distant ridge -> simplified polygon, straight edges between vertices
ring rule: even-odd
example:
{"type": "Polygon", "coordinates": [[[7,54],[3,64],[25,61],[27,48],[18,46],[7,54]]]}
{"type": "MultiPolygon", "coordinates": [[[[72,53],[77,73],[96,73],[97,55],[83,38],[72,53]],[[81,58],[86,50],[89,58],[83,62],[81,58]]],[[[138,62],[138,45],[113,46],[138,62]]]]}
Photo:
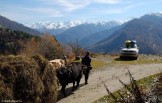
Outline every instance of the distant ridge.
{"type": "MultiPolygon", "coordinates": [[[[60,42],[65,44],[70,43],[76,43],[77,37],[79,41],[79,43],[82,47],[83,45],[81,44],[85,44],[85,45],[85,47],[88,41],[86,42],[85,43],[83,39],[87,37],[96,33],[102,32],[103,31],[108,30],[114,27],[121,25],[122,24],[117,22],[113,21],[115,22],[108,22],[102,23],[92,24],[94,23],[90,24],[92,23],[87,24],[83,24],[70,28],[58,35],[56,35],[56,37],[60,42]]],[[[98,40],[96,39],[95,39],[96,41],[98,40]]],[[[108,33],[107,36],[109,35],[108,33]]],[[[92,40],[94,39],[89,39],[92,40]]]]}
{"type": "Polygon", "coordinates": [[[108,25],[107,24],[111,25],[112,23],[112,25],[117,24],[121,25],[122,24],[127,21],[125,20],[123,20],[118,21],[73,21],[61,22],[63,21],[58,22],[54,22],[50,21],[46,22],[38,22],[30,24],[25,24],[26,26],[37,30],[43,32],[48,32],[54,35],[57,35],[63,33],[65,31],[74,27],[74,28],[81,25],[102,25],[100,26],[104,25],[108,25]]]}
{"type": "Polygon", "coordinates": [[[30,24],[26,24],[27,27],[33,28],[42,32],[47,32],[51,34],[51,35],[55,35],[56,39],[60,42],[64,44],[74,43],[75,44],[78,37],[79,44],[80,46],[86,48],[84,47],[89,47],[89,46],[94,44],[99,41],[112,34],[112,33],[115,29],[112,28],[119,26],[128,21],[132,19],[133,18],[129,18],[129,19],[114,21],[93,21],[95,20],[89,21],[75,21],[61,22],[63,21],[58,22],[54,22],[50,21],[46,22],[39,22],[30,24]]]}
{"type": "Polygon", "coordinates": [[[147,14],[138,19],[134,19],[126,23],[124,27],[114,32],[111,36],[104,39],[94,45],[90,47],[89,46],[89,50],[96,52],[105,53],[115,53],[113,52],[119,53],[121,47],[123,47],[124,43],[124,41],[128,39],[132,39],[137,40],[138,45],[140,49],[140,53],[149,54],[162,54],[162,18],[162,14],[160,13],[153,13],[151,14],[147,14]]]}
{"type": "Polygon", "coordinates": [[[8,19],[2,16],[0,16],[0,27],[4,28],[8,28],[12,30],[16,30],[21,31],[34,35],[41,35],[41,33],[36,30],[32,29],[21,24],[14,21],[8,19]]]}
{"type": "Polygon", "coordinates": [[[120,24],[122,24],[128,20],[122,20],[124,21],[120,20],[118,21],[74,21],[62,22],[64,21],[56,22],[49,21],[45,22],[38,22],[29,24],[25,24],[26,26],[31,28],[39,30],[44,29],[50,30],[51,29],[69,29],[69,28],[84,24],[92,24],[96,25],[101,24],[99,25],[104,25],[108,23],[115,23],[113,22],[120,24]]]}

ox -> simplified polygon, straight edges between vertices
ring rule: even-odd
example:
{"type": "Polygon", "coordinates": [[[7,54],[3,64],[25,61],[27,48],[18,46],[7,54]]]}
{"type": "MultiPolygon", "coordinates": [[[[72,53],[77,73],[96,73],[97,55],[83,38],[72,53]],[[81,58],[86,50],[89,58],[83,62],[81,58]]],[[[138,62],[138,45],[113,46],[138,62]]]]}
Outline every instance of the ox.
{"type": "Polygon", "coordinates": [[[64,60],[60,59],[56,59],[48,61],[51,63],[53,67],[57,69],[57,68],[65,66],[65,64],[64,60]]]}
{"type": "Polygon", "coordinates": [[[58,79],[59,81],[62,86],[61,90],[65,97],[67,96],[66,92],[65,91],[66,85],[69,83],[73,83],[73,90],[78,87],[83,74],[83,71],[86,71],[83,69],[87,69],[85,67],[84,68],[80,62],[73,62],[69,64],[64,67],[61,67],[56,70],[58,79]],[[75,87],[75,82],[77,82],[77,84],[75,87]]]}

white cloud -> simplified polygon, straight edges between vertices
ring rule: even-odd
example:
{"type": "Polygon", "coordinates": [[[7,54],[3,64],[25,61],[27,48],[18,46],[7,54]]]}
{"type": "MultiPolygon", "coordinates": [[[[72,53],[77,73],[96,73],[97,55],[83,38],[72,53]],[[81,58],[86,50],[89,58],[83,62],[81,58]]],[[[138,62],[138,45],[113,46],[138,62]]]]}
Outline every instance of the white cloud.
{"type": "Polygon", "coordinates": [[[83,8],[91,4],[95,3],[99,3],[112,4],[116,4],[121,2],[121,0],[80,0],[76,1],[72,0],[57,0],[58,5],[60,5],[64,7],[66,7],[64,8],[70,11],[76,10],[82,8],[83,8]]]}
{"type": "Polygon", "coordinates": [[[65,11],[69,12],[79,9],[86,7],[91,4],[96,3],[112,4],[116,4],[121,2],[121,0],[39,0],[37,1],[44,2],[44,4],[49,5],[56,5],[61,7],[59,8],[61,8],[65,11]]]}
{"type": "MultiPolygon", "coordinates": [[[[142,3],[137,3],[135,4],[132,2],[127,1],[129,2],[125,1],[127,2],[122,2],[118,0],[116,2],[117,3],[123,4],[119,6],[121,7],[113,7],[105,9],[106,8],[99,8],[101,9],[97,8],[94,8],[88,11],[91,13],[100,14],[121,14],[126,12],[132,10],[132,8],[135,8],[144,4],[145,3],[140,2],[142,3]]],[[[114,0],[114,4],[115,3],[115,0],[114,0]]],[[[103,3],[102,0],[101,2],[103,3]]],[[[111,0],[109,2],[110,3],[111,0]]],[[[106,2],[108,3],[108,1],[106,2]]]]}
{"type": "Polygon", "coordinates": [[[25,10],[37,13],[39,13],[46,16],[53,17],[57,17],[62,16],[61,12],[52,8],[24,8],[25,10]]]}
{"type": "Polygon", "coordinates": [[[63,8],[67,11],[71,11],[76,10],[82,8],[83,8],[91,3],[90,2],[89,0],[75,1],[59,0],[57,2],[59,3],[57,4],[63,6],[63,8]]]}
{"type": "Polygon", "coordinates": [[[34,0],[34,4],[33,1],[33,0],[27,0],[28,4],[24,5],[23,3],[22,5],[18,4],[10,3],[12,4],[5,3],[8,5],[0,4],[0,12],[1,14],[3,10],[3,14],[16,19],[17,21],[17,18],[21,18],[21,20],[26,20],[24,19],[30,20],[28,19],[32,20],[32,18],[40,19],[44,20],[45,18],[47,19],[52,18],[54,19],[58,17],[67,19],[68,18],[77,18],[78,20],[77,16],[80,15],[84,18],[85,17],[87,17],[87,15],[94,16],[99,16],[103,14],[121,14],[127,12],[128,12],[134,8],[135,8],[142,5],[144,3],[148,3],[143,1],[135,3],[134,1],[128,0],[34,0]],[[31,4],[33,5],[28,5],[31,4]],[[76,14],[73,13],[75,12],[76,14]]]}
{"type": "Polygon", "coordinates": [[[1,15],[8,18],[8,19],[21,23],[22,21],[26,21],[34,19],[32,18],[34,17],[27,15],[18,13],[7,11],[9,12],[1,12],[1,15]]]}
{"type": "Polygon", "coordinates": [[[120,3],[122,1],[120,0],[95,0],[95,2],[100,3],[115,4],[120,3]]]}
{"type": "Polygon", "coordinates": [[[121,8],[122,11],[124,12],[129,11],[134,8],[138,8],[136,7],[141,6],[145,4],[146,3],[143,2],[139,3],[135,3],[137,4],[131,3],[126,5],[122,7],[121,8]]]}
{"type": "Polygon", "coordinates": [[[89,11],[90,13],[97,14],[102,14],[100,15],[105,14],[120,14],[124,12],[122,10],[118,8],[113,8],[115,9],[107,9],[97,10],[93,10],[89,11]]]}
{"type": "MultiPolygon", "coordinates": [[[[109,5],[114,4],[120,3],[123,1],[119,0],[36,0],[42,3],[43,5],[44,3],[45,8],[38,8],[40,7],[35,8],[31,8],[25,9],[33,12],[35,12],[40,13],[48,15],[52,17],[57,17],[62,16],[70,12],[72,12],[76,10],[84,8],[91,4],[95,3],[106,4],[111,4],[109,5]]],[[[89,12],[101,13],[99,14],[104,13],[110,14],[117,13],[122,13],[121,9],[115,8],[116,9],[106,10],[93,10],[89,12]]]]}

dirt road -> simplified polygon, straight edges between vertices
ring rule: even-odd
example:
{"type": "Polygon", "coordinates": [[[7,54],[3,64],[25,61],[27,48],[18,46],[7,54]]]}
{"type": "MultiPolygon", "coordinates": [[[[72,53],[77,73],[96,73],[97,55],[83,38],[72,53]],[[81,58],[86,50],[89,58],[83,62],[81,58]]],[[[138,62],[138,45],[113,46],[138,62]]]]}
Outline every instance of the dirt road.
{"type": "Polygon", "coordinates": [[[65,99],[60,93],[57,103],[91,103],[96,100],[97,100],[105,95],[107,95],[106,89],[105,89],[103,84],[102,83],[103,80],[111,92],[115,91],[123,87],[117,78],[115,78],[115,76],[119,77],[124,83],[129,83],[129,76],[126,74],[128,73],[126,68],[128,68],[135,79],[137,80],[148,76],[154,74],[161,72],[162,72],[162,63],[160,64],[146,64],[134,65],[130,65],[124,66],[124,65],[112,67],[106,67],[103,69],[96,71],[91,72],[88,85],[84,85],[84,79],[83,77],[80,84],[80,88],[73,92],[71,90],[72,84],[69,84],[66,89],[68,95],[65,99]]]}

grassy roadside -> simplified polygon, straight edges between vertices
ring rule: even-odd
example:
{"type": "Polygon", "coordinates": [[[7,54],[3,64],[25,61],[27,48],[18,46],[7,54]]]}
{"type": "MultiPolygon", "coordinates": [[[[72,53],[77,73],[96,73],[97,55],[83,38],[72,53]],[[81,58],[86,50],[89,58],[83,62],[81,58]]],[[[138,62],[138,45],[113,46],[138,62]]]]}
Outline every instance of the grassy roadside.
{"type": "Polygon", "coordinates": [[[162,63],[162,56],[156,55],[139,55],[138,59],[136,60],[130,60],[132,59],[127,60],[123,60],[119,59],[119,55],[98,55],[92,58],[92,66],[94,70],[109,66],[110,67],[115,66],[128,65],[132,65],[145,64],[158,63],[162,63]]]}
{"type": "MultiPolygon", "coordinates": [[[[149,92],[150,89],[152,84],[153,84],[154,81],[156,77],[160,75],[160,73],[158,74],[152,75],[144,78],[137,81],[137,85],[139,86],[141,94],[143,94],[143,95],[149,92]]],[[[130,98],[127,96],[131,96],[130,95],[129,91],[125,88],[123,88],[111,94],[114,96],[116,96],[114,97],[118,100],[122,98],[130,98]]],[[[92,103],[116,103],[112,98],[112,96],[108,95],[107,95],[103,97],[98,100],[97,100],[92,103]]],[[[130,89],[131,85],[131,84],[129,84],[128,86],[130,89]]]]}
{"type": "Polygon", "coordinates": [[[105,62],[100,60],[92,60],[91,66],[92,64],[93,69],[95,69],[95,70],[105,66],[109,64],[105,62]]]}
{"type": "MultiPolygon", "coordinates": [[[[93,60],[92,62],[92,66],[94,66],[95,70],[97,70],[105,67],[109,67],[129,65],[134,65],[145,64],[162,63],[162,56],[160,55],[139,55],[138,59],[136,60],[121,60],[119,59],[119,55],[100,55],[96,56],[96,57],[91,60],[93,60]]],[[[149,91],[150,87],[154,80],[159,74],[155,74],[157,75],[152,75],[148,77],[138,80],[137,83],[140,88],[142,91],[142,93],[144,93],[148,91],[149,91]]],[[[105,96],[101,98],[102,99],[97,100],[94,102],[92,103],[116,103],[112,100],[111,96],[105,96]]],[[[118,98],[117,99],[121,98],[121,95],[120,97],[119,92],[124,96],[128,96],[128,91],[124,88],[122,88],[122,89],[113,93],[114,96],[118,98]]],[[[131,86],[129,85],[128,85],[129,87],[131,86]]]]}

